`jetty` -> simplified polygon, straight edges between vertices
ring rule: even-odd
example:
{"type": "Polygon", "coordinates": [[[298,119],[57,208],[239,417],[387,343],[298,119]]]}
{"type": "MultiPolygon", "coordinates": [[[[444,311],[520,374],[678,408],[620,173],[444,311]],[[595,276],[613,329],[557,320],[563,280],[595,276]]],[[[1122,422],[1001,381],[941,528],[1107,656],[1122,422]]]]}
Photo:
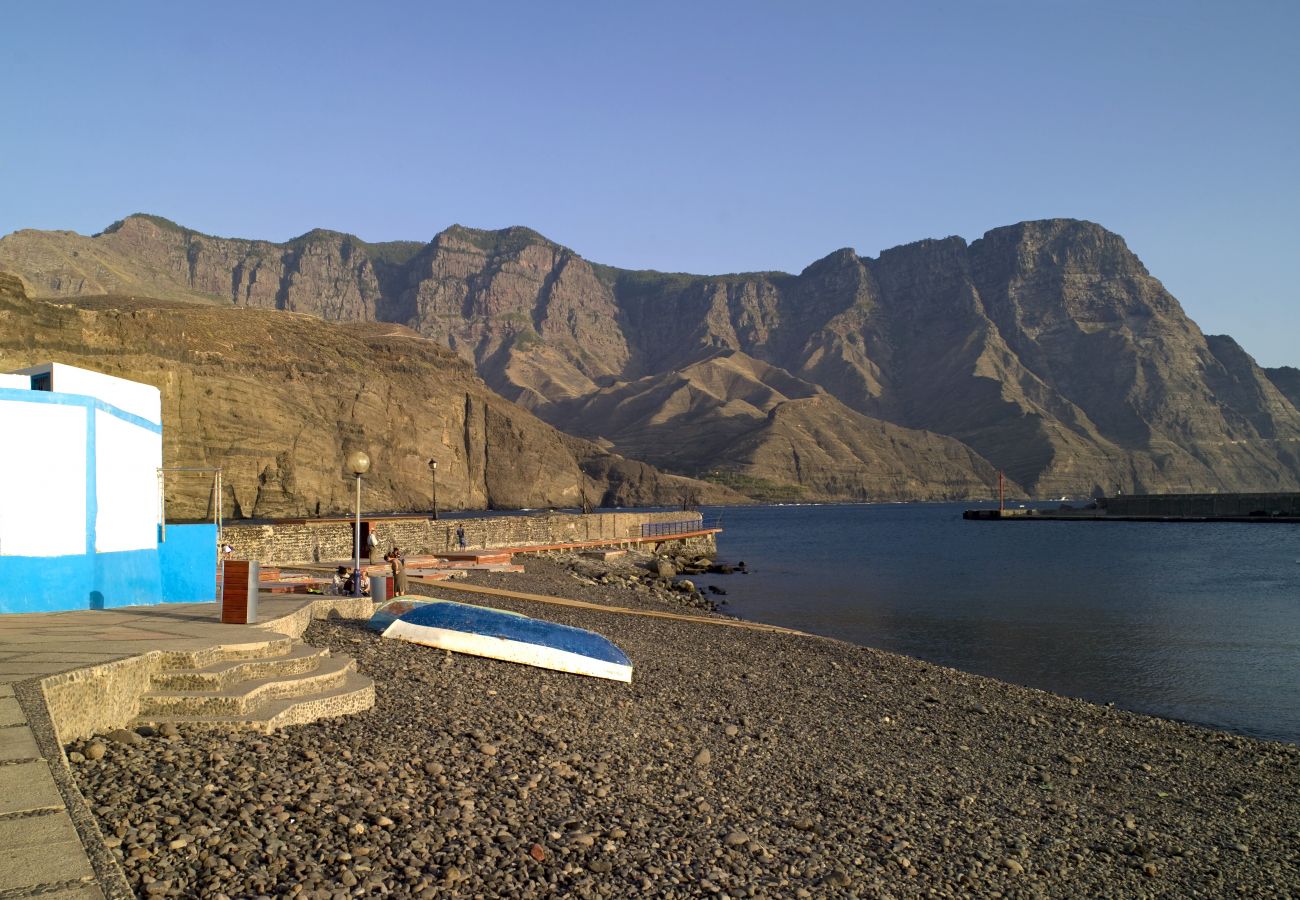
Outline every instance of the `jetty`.
{"type": "Polygon", "coordinates": [[[991,521],[1080,521],[1103,522],[1228,522],[1251,523],[1300,523],[1300,492],[1294,493],[1210,493],[1188,494],[1134,494],[1100,498],[1080,508],[1065,504],[1055,509],[1015,508],[967,509],[963,514],[963,519],[991,521]]]}

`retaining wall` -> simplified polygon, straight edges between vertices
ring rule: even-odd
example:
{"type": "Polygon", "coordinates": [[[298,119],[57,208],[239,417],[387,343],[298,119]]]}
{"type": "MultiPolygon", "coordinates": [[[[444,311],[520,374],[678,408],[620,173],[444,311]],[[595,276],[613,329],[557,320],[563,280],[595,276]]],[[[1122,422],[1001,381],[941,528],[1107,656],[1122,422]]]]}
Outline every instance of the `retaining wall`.
{"type": "MultiPolygon", "coordinates": [[[[641,537],[642,524],[695,523],[702,528],[702,515],[698,512],[664,511],[636,511],[611,513],[577,514],[552,513],[434,520],[423,518],[362,519],[377,536],[384,552],[395,545],[410,554],[436,554],[458,550],[457,528],[464,528],[466,548],[475,549],[584,542],[617,543],[641,537]]],[[[354,554],[353,523],[339,520],[262,524],[227,524],[222,536],[237,558],[257,559],[264,564],[287,564],[348,559],[354,554]]],[[[711,538],[691,546],[713,548],[711,538]]],[[[662,541],[682,543],[668,535],[662,541]]]]}

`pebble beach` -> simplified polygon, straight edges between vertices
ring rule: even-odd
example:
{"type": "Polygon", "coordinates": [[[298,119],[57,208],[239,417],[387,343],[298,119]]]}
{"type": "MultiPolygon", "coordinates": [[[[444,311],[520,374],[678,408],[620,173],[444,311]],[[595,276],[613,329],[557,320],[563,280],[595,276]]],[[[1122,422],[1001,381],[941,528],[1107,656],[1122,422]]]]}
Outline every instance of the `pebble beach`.
{"type": "MultiPolygon", "coordinates": [[[[376,682],[377,706],[365,713],[261,735],[180,729],[129,743],[96,738],[67,747],[75,777],[112,851],[139,896],[214,897],[957,897],[1290,897],[1300,895],[1300,749],[1099,706],[833,640],[452,593],[418,585],[414,592],[502,608],[602,632],[622,648],[637,667],[630,686],[383,640],[357,622],[314,622],[304,639],[352,656],[376,682]]],[[[525,574],[474,574],[472,583],[619,606],[704,614],[697,597],[676,597],[629,574],[630,561],[601,570],[591,560],[527,559],[525,574]]]]}

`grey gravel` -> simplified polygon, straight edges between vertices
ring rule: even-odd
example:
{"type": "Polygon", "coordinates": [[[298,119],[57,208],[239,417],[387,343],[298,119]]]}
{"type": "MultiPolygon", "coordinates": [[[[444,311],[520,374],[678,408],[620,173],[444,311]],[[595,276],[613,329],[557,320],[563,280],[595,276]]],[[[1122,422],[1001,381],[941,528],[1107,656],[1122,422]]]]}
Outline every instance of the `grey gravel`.
{"type": "MultiPolygon", "coordinates": [[[[306,638],[352,656],[378,684],[375,709],[263,736],[189,730],[132,743],[75,742],[75,776],[132,885],[141,896],[660,897],[1038,896],[1099,897],[1295,896],[1300,890],[1300,750],[1098,706],[829,640],[474,597],[478,601],[600,631],[622,646],[637,666],[630,686],[383,641],[353,622],[315,622],[306,638]]],[[[585,585],[564,561],[528,560],[526,575],[475,575],[472,581],[626,606],[666,607],[642,578],[585,585]]]]}

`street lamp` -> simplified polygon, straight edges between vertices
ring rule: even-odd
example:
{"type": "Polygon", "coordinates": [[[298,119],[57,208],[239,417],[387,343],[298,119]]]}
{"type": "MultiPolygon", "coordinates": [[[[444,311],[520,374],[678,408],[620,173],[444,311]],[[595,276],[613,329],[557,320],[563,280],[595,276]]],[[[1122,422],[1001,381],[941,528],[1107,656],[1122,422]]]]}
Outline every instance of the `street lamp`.
{"type": "Polygon", "coordinates": [[[361,546],[360,534],[361,526],[361,478],[370,470],[370,457],[363,451],[357,450],[349,454],[346,461],[348,470],[352,472],[356,479],[356,513],[354,537],[353,597],[361,596],[360,552],[361,546]]]}
{"type": "Polygon", "coordinates": [[[438,517],[437,490],[437,464],[436,460],[431,459],[427,462],[431,472],[432,480],[432,519],[436,521],[438,517]]]}

